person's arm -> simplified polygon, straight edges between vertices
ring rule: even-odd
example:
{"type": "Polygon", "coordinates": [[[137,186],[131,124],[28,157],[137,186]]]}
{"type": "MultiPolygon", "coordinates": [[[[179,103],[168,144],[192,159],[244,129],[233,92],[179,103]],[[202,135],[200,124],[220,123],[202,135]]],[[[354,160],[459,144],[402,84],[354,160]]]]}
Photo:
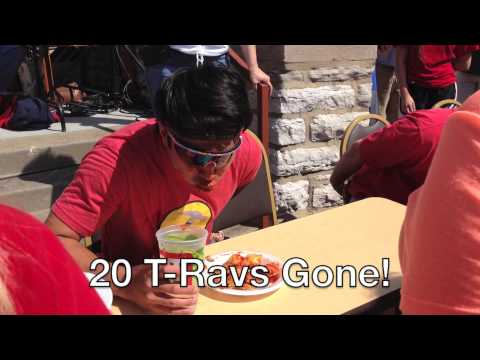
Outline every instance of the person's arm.
{"type": "Polygon", "coordinates": [[[408,46],[396,46],[396,73],[399,84],[400,93],[402,100],[402,113],[408,113],[416,111],[415,102],[408,90],[407,73],[407,64],[408,46]]]}
{"type": "MultiPolygon", "coordinates": [[[[97,258],[96,254],[89,250],[80,243],[81,236],[63,222],[51,211],[45,223],[50,230],[57,236],[67,251],[72,256],[83,272],[95,272],[90,269],[90,264],[97,258]]],[[[105,279],[106,281],[110,281],[112,285],[112,290],[115,295],[123,297],[121,289],[115,287],[111,281],[110,272],[105,279]]],[[[118,278],[123,279],[124,274],[118,278]]],[[[103,269],[98,269],[98,272],[103,269]]],[[[119,269],[123,269],[120,266],[119,269]]]]}
{"type": "MultiPolygon", "coordinates": [[[[184,315],[193,314],[198,300],[198,288],[191,286],[182,289],[178,284],[173,284],[160,280],[159,288],[153,289],[150,284],[151,272],[151,266],[142,264],[132,267],[132,279],[130,283],[127,287],[122,288],[115,286],[111,276],[112,263],[110,263],[110,270],[103,279],[109,282],[114,295],[131,301],[152,312],[162,314],[182,314],[184,315]]],[[[51,212],[46,220],[46,224],[50,229],[60,240],[69,254],[70,254],[84,272],[95,272],[90,267],[91,262],[98,258],[94,253],[84,247],[80,242],[81,236],[70,228],[51,212]]],[[[159,277],[161,280],[164,273],[179,273],[178,266],[166,265],[160,266],[159,277]]],[[[126,275],[123,267],[117,267],[117,278],[122,282],[126,275]]],[[[98,268],[97,273],[104,269],[98,268]]]]}
{"type": "Polygon", "coordinates": [[[95,254],[83,246],[80,242],[81,236],[65,224],[51,211],[45,223],[50,229],[60,240],[68,252],[75,260],[83,272],[90,272],[90,263],[98,257],[95,254]]]}
{"type": "Polygon", "coordinates": [[[353,143],[349,150],[344,154],[336,165],[332,174],[330,178],[330,182],[332,186],[340,195],[344,196],[344,188],[345,182],[353,175],[363,166],[364,162],[361,156],[360,151],[360,145],[362,138],[353,143]]]}
{"type": "Polygon", "coordinates": [[[480,45],[455,45],[454,52],[455,58],[452,62],[454,69],[458,71],[468,71],[470,68],[472,60],[472,53],[480,50],[480,45]]]}
{"type": "Polygon", "coordinates": [[[453,60],[453,65],[456,71],[467,71],[469,70],[471,65],[472,55],[471,53],[468,53],[453,60]]]}
{"type": "Polygon", "coordinates": [[[249,70],[250,74],[250,81],[256,86],[259,82],[264,83],[268,85],[270,90],[270,94],[272,93],[273,87],[270,80],[270,77],[266,74],[259,68],[257,60],[256,47],[255,45],[240,45],[243,54],[249,70]]]}

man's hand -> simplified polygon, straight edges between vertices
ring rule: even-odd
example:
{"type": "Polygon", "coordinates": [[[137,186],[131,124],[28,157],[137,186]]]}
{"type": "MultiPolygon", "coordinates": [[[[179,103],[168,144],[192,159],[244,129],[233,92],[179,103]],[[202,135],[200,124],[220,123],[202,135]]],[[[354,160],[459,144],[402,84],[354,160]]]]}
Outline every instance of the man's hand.
{"type": "Polygon", "coordinates": [[[402,112],[407,114],[413,112],[417,111],[416,110],[415,102],[413,98],[407,90],[403,95],[402,93],[402,112]]]}
{"type": "Polygon", "coordinates": [[[364,162],[361,156],[360,151],[360,144],[362,140],[361,138],[353,143],[348,151],[341,157],[339,161],[336,165],[334,169],[330,178],[330,182],[332,186],[341,196],[345,198],[345,182],[359,170],[363,166],[364,162]]]}
{"type": "Polygon", "coordinates": [[[159,287],[152,287],[151,280],[152,276],[151,272],[152,266],[143,264],[132,267],[132,278],[130,284],[125,288],[117,290],[117,294],[122,297],[137,304],[151,313],[171,315],[190,315],[194,313],[198,299],[198,287],[194,285],[190,285],[187,287],[180,287],[179,283],[171,283],[163,277],[163,273],[176,273],[179,278],[179,267],[172,265],[162,265],[159,267],[160,271],[159,276],[159,287]]]}
{"type": "MultiPolygon", "coordinates": [[[[159,266],[159,287],[152,287],[151,281],[152,275],[152,266],[141,264],[132,267],[132,277],[130,283],[124,288],[116,287],[111,280],[111,274],[108,275],[113,293],[118,296],[135,303],[145,309],[153,313],[160,314],[193,314],[198,300],[198,288],[192,285],[183,288],[177,283],[173,284],[163,278],[163,273],[175,273],[179,278],[179,266],[163,265],[159,266]]],[[[98,257],[80,244],[80,236],[67,226],[52,213],[47,218],[46,223],[49,227],[60,239],[65,248],[74,259],[83,271],[90,271],[90,263],[98,257]]],[[[122,281],[125,275],[123,268],[119,267],[118,279],[122,281]]]]}
{"type": "Polygon", "coordinates": [[[269,88],[269,93],[271,96],[273,89],[273,87],[270,80],[270,77],[265,73],[257,66],[254,66],[249,69],[250,75],[250,80],[254,85],[256,87],[258,83],[265,83],[269,88]]]}
{"type": "Polygon", "coordinates": [[[270,77],[266,74],[259,68],[257,60],[256,47],[255,45],[240,45],[244,58],[249,70],[250,76],[250,80],[256,88],[258,83],[264,83],[269,86],[270,94],[271,96],[273,89],[273,87],[270,81],[270,77]]]}

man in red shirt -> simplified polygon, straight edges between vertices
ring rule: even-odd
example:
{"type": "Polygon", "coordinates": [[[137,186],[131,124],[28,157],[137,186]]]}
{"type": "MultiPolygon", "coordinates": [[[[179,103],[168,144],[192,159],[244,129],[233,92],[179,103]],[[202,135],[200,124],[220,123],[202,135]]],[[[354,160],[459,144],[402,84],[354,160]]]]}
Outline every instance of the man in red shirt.
{"type": "Polygon", "coordinates": [[[110,313],[94,289],[90,288],[85,276],[74,261],[51,231],[43,224],[31,216],[20,211],[0,204],[0,313],[29,315],[109,315],[110,313]]]}
{"type": "Polygon", "coordinates": [[[351,147],[342,157],[335,167],[330,180],[333,187],[338,193],[354,199],[360,199],[370,197],[383,197],[406,205],[410,194],[423,184],[438,143],[442,130],[448,118],[455,111],[450,109],[434,109],[413,112],[399,119],[391,125],[375,132],[364,138],[353,143],[351,147]],[[348,186],[344,189],[344,182],[350,179],[348,186]]]}
{"type": "Polygon", "coordinates": [[[163,284],[154,290],[144,280],[150,266],[143,265],[143,259],[160,257],[155,233],[158,229],[175,224],[180,225],[191,221],[211,231],[213,222],[234,194],[254,179],[260,166],[262,157],[260,145],[245,130],[251,124],[251,114],[245,83],[239,74],[232,70],[206,65],[201,68],[195,68],[179,71],[163,82],[156,98],[156,106],[160,111],[157,118],[131,124],[103,139],[85,156],[73,180],[53,206],[46,223],[63,240],[65,247],[85,270],[97,256],[80,245],[79,240],[82,236],[89,236],[102,230],[102,256],[110,261],[120,258],[127,259],[132,266],[132,281],[127,288],[113,288],[114,294],[134,302],[152,312],[175,314],[188,314],[193,312],[197,301],[197,287],[182,288],[177,284],[163,284]]]}
{"type": "Polygon", "coordinates": [[[445,99],[456,99],[457,94],[455,70],[466,71],[470,68],[471,60],[471,53],[480,49],[480,45],[409,45],[409,46],[397,46],[397,64],[396,69],[399,82],[402,101],[402,109],[403,113],[408,113],[423,109],[430,109],[438,102],[445,99]]]}

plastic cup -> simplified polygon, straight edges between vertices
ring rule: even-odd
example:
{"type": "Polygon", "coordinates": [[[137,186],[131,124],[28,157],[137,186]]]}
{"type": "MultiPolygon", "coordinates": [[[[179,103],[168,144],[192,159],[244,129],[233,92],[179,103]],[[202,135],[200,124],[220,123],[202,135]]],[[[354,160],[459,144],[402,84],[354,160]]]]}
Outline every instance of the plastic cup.
{"type": "MultiPolygon", "coordinates": [[[[168,263],[179,264],[180,259],[189,259],[193,258],[203,260],[204,256],[204,249],[208,235],[208,231],[206,229],[190,225],[172,225],[161,229],[156,232],[156,237],[159,245],[160,257],[168,259],[168,263]]],[[[191,279],[189,276],[188,280],[188,284],[192,284],[191,279]]],[[[192,271],[192,265],[189,265],[188,270],[192,271]]]]}

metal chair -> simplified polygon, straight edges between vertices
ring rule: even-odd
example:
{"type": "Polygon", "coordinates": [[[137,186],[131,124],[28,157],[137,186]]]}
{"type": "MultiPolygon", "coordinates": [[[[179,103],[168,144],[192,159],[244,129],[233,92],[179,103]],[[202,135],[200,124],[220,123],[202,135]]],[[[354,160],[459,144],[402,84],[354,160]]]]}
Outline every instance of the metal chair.
{"type": "Polygon", "coordinates": [[[363,114],[358,116],[348,125],[346,129],[340,145],[340,158],[345,154],[354,142],[367,136],[371,133],[378,130],[382,128],[390,125],[390,123],[383,117],[378,114],[363,114]],[[362,125],[363,122],[367,121],[368,119],[369,121],[368,125],[362,125]]]}
{"type": "Polygon", "coordinates": [[[454,99],[447,99],[437,102],[432,108],[432,109],[445,108],[450,108],[450,109],[458,107],[462,105],[461,103],[454,99]]]}
{"type": "Polygon", "coordinates": [[[248,129],[247,131],[257,142],[261,146],[262,152],[262,163],[255,179],[243,189],[233,197],[216,220],[213,227],[214,232],[257,218],[262,218],[262,228],[277,224],[277,216],[269,165],[267,154],[264,147],[258,137],[248,129]]]}

